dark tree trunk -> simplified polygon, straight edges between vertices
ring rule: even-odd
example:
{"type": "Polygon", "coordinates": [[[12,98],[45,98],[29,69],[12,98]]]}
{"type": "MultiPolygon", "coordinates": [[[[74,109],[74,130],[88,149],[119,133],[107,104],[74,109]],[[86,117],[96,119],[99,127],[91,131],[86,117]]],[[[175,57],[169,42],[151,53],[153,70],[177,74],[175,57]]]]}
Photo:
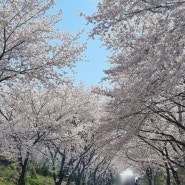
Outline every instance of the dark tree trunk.
{"type": "Polygon", "coordinates": [[[76,181],[76,185],[80,185],[81,183],[81,182],[80,178],[77,177],[76,181]]]}
{"type": "Polygon", "coordinates": [[[63,169],[65,161],[65,156],[63,153],[61,162],[60,166],[60,170],[58,176],[59,176],[58,181],[55,181],[55,185],[61,185],[64,178],[64,174],[63,169]]]}
{"type": "Polygon", "coordinates": [[[152,170],[150,166],[149,166],[146,171],[146,173],[148,181],[148,185],[152,185],[152,170]]]}
{"type": "Polygon", "coordinates": [[[71,179],[74,174],[76,171],[81,162],[82,158],[80,157],[77,163],[72,171],[69,176],[67,181],[66,185],[70,185],[71,179]]]}
{"type": "Polygon", "coordinates": [[[166,185],[171,185],[170,171],[170,170],[167,163],[165,163],[166,171],[166,176],[167,174],[166,179],[166,185]]]}
{"type": "Polygon", "coordinates": [[[25,159],[23,164],[21,163],[18,164],[21,165],[20,171],[19,174],[18,181],[17,185],[25,185],[25,179],[26,173],[26,169],[28,161],[29,157],[28,159],[29,153],[27,153],[27,157],[25,159]]]}
{"type": "Polygon", "coordinates": [[[61,185],[61,182],[57,181],[56,180],[55,185],[61,185]]]}
{"type": "Polygon", "coordinates": [[[181,184],[177,171],[172,167],[174,166],[170,165],[170,168],[172,172],[172,174],[176,183],[176,185],[181,185],[181,184]]]}

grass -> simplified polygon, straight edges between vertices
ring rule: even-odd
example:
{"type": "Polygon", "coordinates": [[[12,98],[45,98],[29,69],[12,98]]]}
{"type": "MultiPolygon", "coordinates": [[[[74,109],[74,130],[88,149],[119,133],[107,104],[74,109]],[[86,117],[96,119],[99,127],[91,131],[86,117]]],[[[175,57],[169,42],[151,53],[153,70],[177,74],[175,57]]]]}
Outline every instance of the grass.
{"type": "Polygon", "coordinates": [[[54,185],[53,179],[50,177],[45,177],[40,175],[36,175],[36,177],[32,178],[34,177],[28,176],[26,178],[26,185],[54,185]]]}
{"type": "MultiPolygon", "coordinates": [[[[14,181],[16,173],[16,166],[13,164],[6,164],[0,163],[0,185],[16,185],[16,183],[14,181]]],[[[39,175],[40,174],[36,174],[33,176],[30,175],[28,171],[28,173],[26,177],[26,185],[54,185],[54,183],[52,177],[39,175]]]]}
{"type": "Polygon", "coordinates": [[[11,165],[5,166],[7,165],[0,164],[0,185],[14,185],[13,179],[14,179],[15,174],[15,170],[13,166],[11,165]]]}
{"type": "Polygon", "coordinates": [[[140,179],[139,182],[140,185],[148,185],[146,180],[142,179],[140,179]]]}

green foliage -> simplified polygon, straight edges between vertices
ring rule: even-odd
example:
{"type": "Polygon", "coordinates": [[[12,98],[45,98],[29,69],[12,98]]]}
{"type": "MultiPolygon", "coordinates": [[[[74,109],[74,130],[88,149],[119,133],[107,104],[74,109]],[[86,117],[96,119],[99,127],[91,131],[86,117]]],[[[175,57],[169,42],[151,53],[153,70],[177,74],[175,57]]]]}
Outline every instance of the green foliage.
{"type": "Polygon", "coordinates": [[[155,183],[161,185],[165,184],[166,182],[166,176],[162,173],[158,173],[157,175],[156,173],[155,179],[155,183]]]}
{"type": "MultiPolygon", "coordinates": [[[[166,175],[165,174],[161,172],[162,173],[157,173],[155,176],[155,184],[158,185],[162,185],[166,184],[166,175]]],[[[147,179],[143,178],[139,179],[139,181],[140,185],[148,185],[147,179]]],[[[171,173],[171,185],[176,185],[175,181],[171,173]]],[[[180,177],[181,183],[182,181],[182,180],[180,177]]],[[[180,174],[178,175],[181,177],[180,174]]]]}
{"type": "Polygon", "coordinates": [[[27,176],[26,179],[27,185],[42,185],[42,179],[38,178],[34,178],[30,176],[27,176]]]}
{"type": "Polygon", "coordinates": [[[147,181],[144,179],[140,179],[139,182],[140,185],[147,185],[147,181]]]}
{"type": "MultiPolygon", "coordinates": [[[[5,165],[0,163],[0,185],[15,185],[15,183],[13,181],[14,178],[16,173],[16,166],[15,164],[5,165]]],[[[54,185],[53,180],[52,178],[48,176],[40,175],[36,172],[32,170],[31,171],[29,170],[26,177],[26,185],[54,185]]],[[[42,172],[43,169],[39,170],[42,172]]]]}
{"type": "Polygon", "coordinates": [[[7,181],[2,178],[0,178],[0,185],[15,185],[13,182],[7,181]]]}
{"type": "Polygon", "coordinates": [[[36,168],[36,172],[40,175],[45,176],[50,176],[51,175],[50,170],[50,166],[45,163],[40,166],[36,168]]]}
{"type": "Polygon", "coordinates": [[[37,177],[27,176],[26,179],[26,185],[54,185],[53,179],[50,177],[45,177],[38,175],[35,176],[37,177]]]}
{"type": "Polygon", "coordinates": [[[13,180],[16,172],[15,169],[15,165],[13,164],[7,166],[1,163],[0,166],[0,185],[13,185],[13,180]]]}
{"type": "Polygon", "coordinates": [[[27,181],[27,185],[54,185],[53,179],[50,177],[46,177],[38,175],[37,174],[36,178],[33,178],[29,176],[28,175],[27,179],[26,183],[27,181]]]}

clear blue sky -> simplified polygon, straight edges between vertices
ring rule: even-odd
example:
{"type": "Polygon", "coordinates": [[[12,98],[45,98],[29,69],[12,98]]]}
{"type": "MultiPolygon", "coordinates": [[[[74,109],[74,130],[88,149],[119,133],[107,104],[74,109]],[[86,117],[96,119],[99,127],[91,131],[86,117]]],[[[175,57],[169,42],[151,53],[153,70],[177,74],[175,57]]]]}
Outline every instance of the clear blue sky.
{"type": "MultiPolygon", "coordinates": [[[[108,64],[106,61],[106,57],[108,56],[109,52],[104,49],[106,48],[102,47],[101,48],[101,43],[102,42],[97,39],[93,40],[91,39],[88,43],[88,47],[85,53],[86,57],[86,59],[90,61],[88,62],[80,62],[78,63],[75,71],[78,73],[75,76],[75,83],[77,84],[81,81],[83,81],[87,87],[98,84],[105,75],[104,76],[103,70],[107,69],[108,68],[108,64]]],[[[99,0],[56,0],[56,6],[53,11],[57,11],[57,9],[62,9],[63,11],[62,21],[60,25],[59,23],[59,28],[62,30],[68,30],[73,34],[77,33],[79,29],[80,30],[85,29],[85,32],[80,40],[82,42],[86,40],[88,38],[87,33],[91,30],[92,26],[88,25],[86,25],[84,18],[79,16],[80,12],[82,12],[88,15],[90,15],[96,11],[96,5],[98,1],[99,0]]]]}

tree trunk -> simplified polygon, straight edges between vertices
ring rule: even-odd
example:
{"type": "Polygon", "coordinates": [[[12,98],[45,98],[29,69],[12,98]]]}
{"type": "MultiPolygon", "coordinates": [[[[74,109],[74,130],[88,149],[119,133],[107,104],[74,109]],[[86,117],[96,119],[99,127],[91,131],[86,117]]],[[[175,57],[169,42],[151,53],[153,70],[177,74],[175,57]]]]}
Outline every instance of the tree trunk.
{"type": "Polygon", "coordinates": [[[81,183],[80,177],[79,179],[77,176],[76,184],[74,185],[80,185],[81,183]]]}
{"type": "Polygon", "coordinates": [[[152,170],[150,166],[149,166],[146,171],[146,173],[148,181],[148,185],[152,185],[152,170]]]}
{"type": "Polygon", "coordinates": [[[166,176],[167,174],[166,179],[166,185],[171,185],[170,171],[170,170],[167,163],[165,163],[166,171],[166,176]]]}
{"type": "Polygon", "coordinates": [[[61,182],[57,181],[56,180],[55,185],[61,185],[61,182]]]}
{"type": "Polygon", "coordinates": [[[29,157],[28,159],[28,156],[27,156],[24,161],[24,164],[21,164],[21,169],[19,173],[18,181],[17,185],[25,185],[25,179],[26,173],[26,169],[29,157]]]}
{"type": "MultiPolygon", "coordinates": [[[[183,114],[182,116],[184,109],[183,111],[183,107],[180,105],[178,105],[178,108],[179,120],[178,120],[181,125],[185,126],[183,122],[183,114]]],[[[183,155],[184,168],[185,170],[185,148],[183,145],[182,147],[183,155]]],[[[184,138],[183,140],[184,131],[180,130],[180,133],[182,137],[182,140],[185,144],[184,138]]],[[[182,184],[185,185],[185,180],[183,180],[182,184]]],[[[184,173],[184,178],[182,179],[185,179],[185,175],[184,173]]]]}
{"type": "Polygon", "coordinates": [[[173,167],[173,166],[169,164],[170,166],[170,168],[172,172],[172,174],[176,183],[176,185],[181,185],[181,183],[177,172],[173,167]]]}
{"type": "Polygon", "coordinates": [[[156,172],[155,174],[153,170],[153,185],[157,185],[156,182],[156,172]]]}
{"type": "Polygon", "coordinates": [[[63,167],[64,167],[65,159],[65,155],[62,155],[62,158],[60,166],[60,170],[58,175],[59,177],[57,181],[56,179],[56,175],[55,178],[55,185],[61,185],[64,178],[63,167]]]}

